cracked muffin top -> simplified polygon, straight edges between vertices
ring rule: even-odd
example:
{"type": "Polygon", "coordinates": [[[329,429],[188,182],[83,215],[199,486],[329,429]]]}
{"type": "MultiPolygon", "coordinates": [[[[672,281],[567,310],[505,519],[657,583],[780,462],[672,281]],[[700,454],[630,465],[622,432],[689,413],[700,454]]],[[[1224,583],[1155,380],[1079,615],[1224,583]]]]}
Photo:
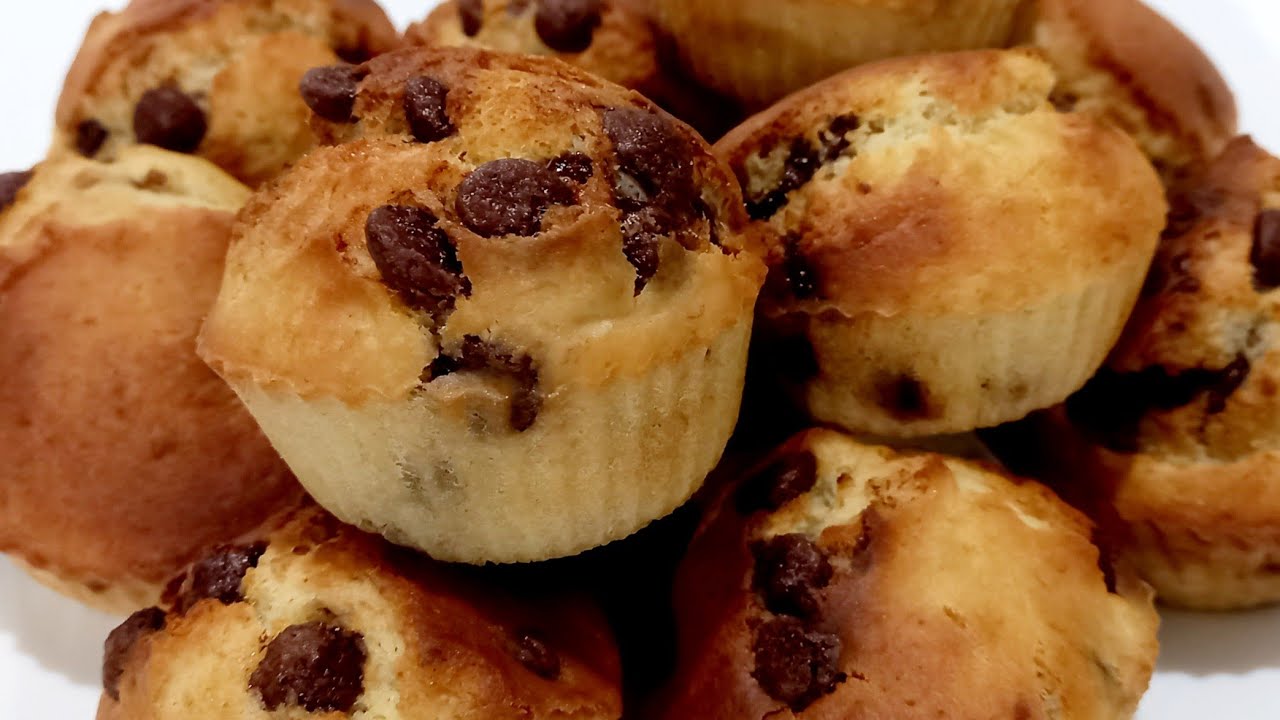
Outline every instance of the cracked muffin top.
{"type": "Polygon", "coordinates": [[[613,720],[621,716],[620,671],[616,647],[600,610],[580,597],[508,580],[489,581],[474,571],[445,566],[343,525],[319,509],[302,509],[264,543],[218,548],[169,584],[164,606],[137,612],[111,633],[105,644],[100,720],[165,716],[180,711],[185,718],[362,718],[479,717],[507,720],[546,718],[613,720]]]}
{"type": "Polygon", "coordinates": [[[669,693],[662,698],[667,717],[721,719],[890,717],[1131,718],[1155,667],[1157,618],[1148,588],[1108,561],[1091,543],[1092,525],[1041,485],[1009,479],[984,466],[941,456],[865,446],[833,431],[814,430],[793,438],[726,494],[702,526],[677,576],[675,602],[680,629],[678,664],[669,693]]]}
{"type": "Polygon", "coordinates": [[[1280,310],[1280,161],[1244,137],[1234,141],[1211,166],[1173,191],[1171,219],[1141,301],[1106,369],[1067,405],[1070,416],[1104,446],[1125,453],[1140,452],[1183,461],[1234,462],[1255,454],[1269,454],[1280,449],[1280,413],[1275,412],[1280,383],[1280,351],[1275,347],[1280,310]]]}
{"type": "Polygon", "coordinates": [[[1163,193],[1155,172],[1130,138],[1084,114],[1058,112],[1049,100],[1055,81],[1053,69],[1033,50],[983,51],[892,60],[856,68],[794,95],[735,129],[715,147],[742,180],[749,214],[776,230],[769,256],[771,276],[764,306],[766,313],[835,311],[843,315],[918,313],[926,315],[1009,312],[1048,292],[1068,294],[1091,282],[1100,271],[1133,256],[1146,254],[1164,219],[1163,193]],[[1035,270],[1052,268],[1052,284],[1035,270]]]}
{"type": "Polygon", "coordinates": [[[151,144],[176,152],[201,154],[251,186],[273,177],[312,146],[306,106],[297,98],[296,85],[307,68],[333,63],[340,57],[360,62],[399,44],[395,29],[373,0],[135,0],[120,12],[97,15],[71,68],[58,103],[56,147],[108,161],[131,143],[151,144]]]}
{"type": "Polygon", "coordinates": [[[204,355],[225,375],[306,396],[327,395],[354,401],[403,397],[445,375],[468,370],[492,372],[526,385],[534,378],[546,394],[567,382],[595,383],[633,374],[685,352],[691,343],[712,340],[750,314],[763,274],[743,208],[734,178],[696,134],[642,97],[555,60],[460,49],[410,49],[384,55],[360,66],[338,65],[312,70],[301,84],[318,135],[327,144],[254,198],[242,213],[221,297],[202,335],[204,355]]]}

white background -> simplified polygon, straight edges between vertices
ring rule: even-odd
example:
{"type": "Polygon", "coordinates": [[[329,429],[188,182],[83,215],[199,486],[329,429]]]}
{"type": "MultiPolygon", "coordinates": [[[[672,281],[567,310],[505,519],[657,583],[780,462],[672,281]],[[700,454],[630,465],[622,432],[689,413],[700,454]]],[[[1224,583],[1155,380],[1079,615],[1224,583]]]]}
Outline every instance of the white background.
{"type": "MultiPolygon", "coordinates": [[[[1166,613],[1160,669],[1139,716],[1142,720],[1277,720],[1280,716],[1280,608],[1251,614],[1221,616],[1166,613]]],[[[117,621],[85,610],[31,583],[4,560],[0,560],[0,720],[90,720],[96,707],[102,638],[117,621]]],[[[119,8],[124,0],[0,0],[0,94],[3,110],[3,133],[0,137],[0,171],[25,168],[38,161],[47,147],[53,106],[63,76],[92,14],[103,7],[119,8]]],[[[1280,98],[1276,95],[1280,34],[1280,3],[1275,0],[1149,0],[1204,45],[1236,89],[1242,112],[1242,128],[1273,150],[1280,150],[1280,98]]],[[[421,18],[434,3],[427,0],[383,0],[400,25],[421,18]]]]}

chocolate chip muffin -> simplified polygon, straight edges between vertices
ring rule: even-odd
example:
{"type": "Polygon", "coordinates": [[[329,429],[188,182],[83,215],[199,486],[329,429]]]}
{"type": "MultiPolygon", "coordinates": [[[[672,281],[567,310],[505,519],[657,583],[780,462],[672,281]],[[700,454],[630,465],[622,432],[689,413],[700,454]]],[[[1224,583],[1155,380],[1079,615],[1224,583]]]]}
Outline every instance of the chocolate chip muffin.
{"type": "Polygon", "coordinates": [[[296,91],[301,76],[310,67],[333,64],[340,57],[359,62],[398,44],[395,28],[372,0],[134,0],[121,13],[102,13],[94,21],[70,71],[58,105],[56,147],[99,159],[111,159],[132,143],[151,144],[174,152],[200,154],[252,186],[274,176],[313,146],[307,125],[309,113],[296,91]]]}
{"type": "Polygon", "coordinates": [[[217,292],[234,215],[248,195],[248,189],[203,160],[140,146],[121,149],[112,163],[99,163],[71,155],[41,164],[34,172],[0,175],[0,465],[6,469],[0,487],[0,549],[31,570],[37,579],[102,610],[125,613],[155,602],[166,579],[212,546],[252,535],[301,498],[300,488],[230,389],[195,356],[195,336],[217,292]]]}
{"type": "Polygon", "coordinates": [[[203,331],[202,355],[233,385],[316,500],[341,518],[444,560],[476,563],[530,561],[568,555],[626,536],[684,503],[719,459],[738,415],[754,300],[764,279],[735,181],[695,133],[639,96],[556,60],[461,49],[414,49],[385,55],[362,66],[316,69],[302,85],[316,114],[316,131],[334,146],[315,151],[252,201],[241,217],[221,295],[203,331]]]}
{"type": "Polygon", "coordinates": [[[900,454],[885,448],[862,446],[835,432],[819,430],[797,436],[727,494],[705,522],[677,576],[675,602],[680,628],[680,663],[658,717],[753,720],[783,716],[801,718],[1051,718],[1088,720],[1131,718],[1155,668],[1158,620],[1149,589],[1123,568],[1110,565],[1091,542],[1091,524],[1039,484],[1013,481],[982,466],[932,454],[900,454]]]}
{"type": "Polygon", "coordinates": [[[1192,608],[1233,609],[1280,601],[1280,350],[1276,346],[1280,317],[1280,162],[1247,139],[1238,139],[1202,174],[1175,192],[1174,212],[1143,299],[1106,368],[1042,427],[1052,464],[1102,521],[1111,524],[1126,553],[1168,603],[1192,608]]]}
{"type": "Polygon", "coordinates": [[[405,35],[406,42],[431,47],[466,46],[513,53],[553,56],[580,67],[607,80],[641,92],[709,137],[719,137],[744,117],[739,107],[692,84],[673,59],[667,39],[656,30],[648,3],[640,0],[452,0],[439,5],[424,21],[411,25],[405,35]]]}
{"type": "Polygon", "coordinates": [[[505,587],[394,548],[381,540],[344,526],[323,512],[304,511],[263,544],[223,548],[202,560],[171,585],[165,606],[137,612],[106,640],[100,720],[246,720],[274,718],[437,718],[617,720],[621,713],[617,651],[599,612],[589,604],[536,589],[505,587]]]}
{"type": "Polygon", "coordinates": [[[1053,101],[1060,107],[1096,113],[1129,132],[1169,180],[1213,159],[1237,133],[1237,111],[1232,93],[1214,65],[1188,37],[1140,0],[1038,0],[1030,5],[1031,11],[1018,39],[1040,48],[1059,73],[1053,101]]]}
{"type": "Polygon", "coordinates": [[[761,110],[789,94],[849,68],[877,60],[916,54],[1006,46],[1015,32],[1019,8],[1027,3],[1023,0],[931,0],[908,2],[893,0],[653,0],[658,22],[674,41],[686,69],[696,80],[742,103],[748,109],[761,110]]]}
{"type": "Polygon", "coordinates": [[[775,231],[769,254],[770,278],[760,305],[762,353],[776,365],[776,378],[794,389],[813,418],[868,435],[901,438],[963,432],[1017,418],[1061,401],[1084,384],[1111,350],[1136,300],[1164,223],[1166,204],[1158,177],[1133,140],[1089,115],[1058,111],[1050,102],[1054,71],[1032,51],[1012,50],[925,56],[862,66],[801,92],[741,125],[715,147],[743,181],[748,211],[775,231]]]}

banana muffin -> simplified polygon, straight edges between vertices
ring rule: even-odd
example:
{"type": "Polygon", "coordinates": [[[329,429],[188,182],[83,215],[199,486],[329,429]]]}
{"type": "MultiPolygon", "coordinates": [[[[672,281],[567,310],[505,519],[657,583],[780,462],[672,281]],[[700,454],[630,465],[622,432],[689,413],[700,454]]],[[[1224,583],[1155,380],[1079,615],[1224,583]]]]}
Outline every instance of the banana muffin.
{"type": "Polygon", "coordinates": [[[1067,487],[1123,542],[1121,548],[1168,604],[1201,609],[1235,609],[1280,601],[1280,275],[1280,161],[1244,138],[1236,140],[1207,170],[1174,193],[1174,211],[1143,299],[1105,369],[1066,404],[1065,411],[1040,420],[1049,461],[1067,487]]]}
{"type": "Polygon", "coordinates": [[[731,132],[715,148],[741,178],[749,213],[771,227],[770,276],[760,306],[762,351],[779,365],[775,381],[791,386],[813,418],[865,435],[900,438],[959,433],[1012,420],[1061,401],[1084,384],[1111,350],[1138,296],[1164,223],[1166,204],[1158,175],[1130,137],[1088,114],[1058,111],[1049,101],[1055,80],[1052,68],[1031,50],[994,50],[899,59],[858,67],[788,98],[731,132]]]}
{"type": "Polygon", "coordinates": [[[1147,686],[1156,663],[1158,622],[1150,590],[1121,566],[1112,566],[1091,542],[1092,525],[1040,484],[1011,480],[983,466],[941,456],[863,446],[833,431],[816,430],[794,438],[727,494],[705,521],[676,579],[675,604],[680,631],[678,667],[656,717],[725,720],[876,718],[977,720],[996,717],[1095,720],[1131,718],[1147,686]]]}
{"type": "Polygon", "coordinates": [[[141,143],[205,157],[252,186],[272,178],[314,144],[307,125],[310,114],[295,90],[306,69],[334,63],[341,57],[359,62],[398,44],[396,30],[373,0],[135,0],[119,13],[101,13],[93,22],[67,78],[57,109],[55,148],[109,161],[130,144],[141,143]]]}
{"type": "Polygon", "coordinates": [[[411,49],[382,56],[364,65],[316,69],[303,83],[318,134],[333,146],[315,151],[251,201],[239,222],[221,295],[202,334],[202,355],[234,387],[315,499],[343,519],[444,560],[476,563],[533,561],[572,554],[626,536],[677,508],[697,489],[720,457],[738,415],[754,302],[764,276],[734,178],[696,134],[640,96],[556,60],[461,49],[411,49]]]}
{"type": "Polygon", "coordinates": [[[488,720],[616,720],[621,716],[620,673],[616,649],[601,614],[589,603],[536,588],[510,588],[412,554],[343,525],[321,511],[303,510],[266,543],[224,547],[197,563],[171,585],[165,607],[138,611],[111,634],[105,643],[104,690],[97,720],[252,720],[272,718],[484,718],[488,720]]]}
{"type": "Polygon", "coordinates": [[[277,514],[297,504],[303,492],[234,394],[195,354],[196,334],[217,293],[234,216],[249,190],[204,160],[139,146],[121,149],[112,163],[96,162],[72,155],[45,162],[33,172],[0,176],[0,464],[6,471],[0,486],[0,549],[54,588],[106,611],[126,613],[156,602],[165,580],[211,547],[255,535],[277,514]]]}

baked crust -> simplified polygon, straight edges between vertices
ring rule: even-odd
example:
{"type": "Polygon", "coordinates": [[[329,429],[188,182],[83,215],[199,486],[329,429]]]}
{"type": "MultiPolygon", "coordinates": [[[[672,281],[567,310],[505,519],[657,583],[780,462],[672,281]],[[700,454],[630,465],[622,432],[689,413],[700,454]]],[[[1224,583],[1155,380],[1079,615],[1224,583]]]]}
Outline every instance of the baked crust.
{"type": "MultiPolygon", "coordinates": [[[[271,537],[264,553],[246,570],[231,603],[191,597],[186,585],[179,586],[178,608],[170,604],[163,630],[139,638],[124,654],[118,701],[104,693],[98,720],[241,719],[308,716],[302,708],[288,702],[274,713],[266,711],[254,670],[266,659],[269,642],[289,626],[318,622],[361,636],[364,652],[359,692],[352,708],[324,711],[325,718],[355,717],[360,712],[390,719],[426,717],[547,718],[614,720],[621,716],[620,666],[614,641],[599,610],[582,599],[542,588],[502,584],[404,551],[343,525],[319,510],[304,510],[271,537]],[[522,636],[534,636],[543,652],[522,658],[522,636]]],[[[342,668],[334,663],[317,669],[313,698],[323,691],[322,672],[331,680],[342,668]]]]}
{"type": "Polygon", "coordinates": [[[301,490],[236,397],[195,355],[195,334],[216,293],[234,213],[248,191],[206,163],[152,149],[124,150],[115,164],[99,164],[71,156],[41,165],[12,208],[0,214],[0,451],[7,479],[0,487],[0,548],[36,572],[36,577],[94,606],[127,613],[158,598],[160,586],[173,572],[213,546],[253,534],[301,497],[301,490]]]}
{"type": "Polygon", "coordinates": [[[841,435],[826,430],[805,432],[785,445],[725,497],[706,520],[677,576],[676,607],[680,628],[680,660],[660,718],[870,717],[921,718],[1054,717],[1131,718],[1154,670],[1158,619],[1148,589],[1121,567],[1109,578],[1090,539],[1092,525],[1041,485],[1008,480],[990,468],[945,457],[862,446],[841,435]],[[768,673],[777,651],[760,638],[779,622],[795,622],[834,646],[826,662],[844,676],[791,702],[777,698],[768,673]],[[825,556],[830,574],[814,574],[805,563],[775,565],[767,543],[781,538],[825,556]],[[780,587],[792,595],[807,589],[815,603],[798,616],[776,605],[780,587]],[[773,482],[769,496],[779,509],[749,510],[773,482]],[[808,472],[799,456],[812,458],[808,472]]]}
{"type": "Polygon", "coordinates": [[[297,93],[298,81],[308,68],[337,61],[338,53],[368,56],[387,51],[399,43],[397,32],[380,8],[370,0],[136,0],[119,13],[101,13],[94,20],[67,77],[57,108],[55,149],[76,150],[81,123],[97,122],[105,135],[91,154],[101,159],[112,159],[120,148],[134,142],[133,111],[145,91],[159,87],[175,87],[194,99],[206,115],[207,130],[195,151],[247,183],[256,185],[274,176],[313,146],[306,122],[310,114],[297,93]]]}

